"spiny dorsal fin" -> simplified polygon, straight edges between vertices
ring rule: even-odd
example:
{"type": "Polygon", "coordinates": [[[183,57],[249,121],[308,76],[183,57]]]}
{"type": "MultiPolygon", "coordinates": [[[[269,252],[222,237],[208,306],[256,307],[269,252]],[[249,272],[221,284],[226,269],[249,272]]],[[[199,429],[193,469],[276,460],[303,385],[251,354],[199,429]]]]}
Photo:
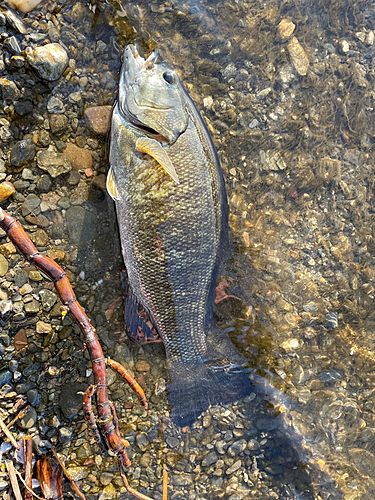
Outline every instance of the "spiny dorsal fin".
{"type": "Polygon", "coordinates": [[[168,155],[164,149],[159,142],[153,139],[146,137],[138,138],[136,142],[136,151],[147,154],[157,161],[164,169],[169,176],[175,181],[175,183],[179,184],[179,179],[177,173],[173,164],[168,155]]]}
{"type": "Polygon", "coordinates": [[[116,182],[112,167],[111,167],[108,173],[106,183],[106,187],[109,194],[114,200],[118,200],[120,199],[116,182]]]}

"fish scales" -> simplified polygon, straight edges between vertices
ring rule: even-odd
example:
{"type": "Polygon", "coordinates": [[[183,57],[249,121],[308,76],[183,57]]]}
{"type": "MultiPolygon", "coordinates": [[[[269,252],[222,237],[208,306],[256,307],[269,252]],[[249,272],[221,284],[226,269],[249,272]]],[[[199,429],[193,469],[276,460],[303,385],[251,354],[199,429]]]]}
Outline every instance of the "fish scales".
{"type": "MultiPolygon", "coordinates": [[[[235,399],[250,383],[239,367],[237,352],[230,359],[215,350],[207,340],[207,326],[211,321],[207,301],[214,282],[226,238],[226,199],[219,162],[211,140],[199,114],[173,70],[154,53],[146,60],[140,57],[134,46],[127,46],[124,53],[124,66],[121,74],[119,100],[113,113],[110,158],[111,169],[107,181],[107,189],[115,200],[123,254],[132,293],[148,313],[164,344],[168,361],[171,368],[172,382],[169,387],[170,402],[175,406],[172,412],[177,423],[189,424],[210,404],[235,399]],[[186,407],[186,398],[195,400],[196,408],[186,407]],[[221,394],[226,386],[228,397],[221,394]]],[[[227,337],[227,352],[234,353],[227,337]]]]}

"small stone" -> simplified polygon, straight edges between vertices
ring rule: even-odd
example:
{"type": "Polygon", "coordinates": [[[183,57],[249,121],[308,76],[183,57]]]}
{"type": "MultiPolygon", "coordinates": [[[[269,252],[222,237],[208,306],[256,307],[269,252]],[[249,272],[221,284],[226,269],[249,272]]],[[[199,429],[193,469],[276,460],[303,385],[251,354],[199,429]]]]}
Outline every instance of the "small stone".
{"type": "Polygon", "coordinates": [[[325,319],[324,326],[329,329],[334,329],[338,327],[338,316],[336,312],[329,312],[326,317],[325,319]]]}
{"type": "Polygon", "coordinates": [[[67,468],[67,471],[74,481],[78,481],[84,479],[88,476],[90,470],[86,467],[73,466],[67,468]]]}
{"type": "Polygon", "coordinates": [[[215,447],[219,454],[223,454],[225,453],[225,449],[227,444],[224,440],[220,440],[215,443],[215,447]]]}
{"type": "Polygon", "coordinates": [[[148,372],[150,369],[151,368],[148,362],[144,360],[138,360],[135,365],[135,369],[140,372],[148,372]]]}
{"type": "Polygon", "coordinates": [[[215,451],[211,451],[203,458],[202,462],[202,466],[205,467],[210,466],[217,462],[218,458],[218,456],[216,452],[215,451]]]}
{"type": "Polygon", "coordinates": [[[54,249],[49,249],[47,252],[48,257],[49,257],[53,260],[59,262],[64,261],[65,257],[65,252],[60,250],[54,249]]]}
{"type": "MultiPolygon", "coordinates": [[[[62,427],[58,429],[59,441],[61,444],[65,444],[71,441],[73,437],[74,434],[72,430],[68,428],[64,427],[62,427]]],[[[55,424],[54,427],[58,427],[59,423],[57,426],[55,424]]]]}
{"type": "Polygon", "coordinates": [[[42,307],[44,311],[49,311],[57,301],[57,295],[53,292],[47,289],[44,289],[39,292],[40,299],[41,297],[42,307]]]}
{"type": "Polygon", "coordinates": [[[146,433],[142,432],[136,434],[135,439],[136,443],[141,450],[144,451],[145,451],[149,444],[149,439],[146,433]]]}
{"type": "Polygon", "coordinates": [[[70,204],[75,205],[82,205],[88,200],[89,194],[89,184],[82,180],[81,180],[76,188],[71,195],[70,198],[65,200],[66,206],[66,208],[69,208],[70,204]]]}
{"type": "Polygon", "coordinates": [[[29,215],[25,217],[25,220],[30,224],[42,227],[43,228],[47,228],[51,223],[47,217],[41,214],[37,216],[29,215]]]}
{"type": "Polygon", "coordinates": [[[35,144],[33,143],[31,139],[26,139],[17,142],[13,147],[11,151],[11,155],[10,156],[12,165],[19,167],[23,166],[30,162],[34,159],[36,148],[35,144]]]}
{"type": "Polygon", "coordinates": [[[34,314],[38,313],[40,309],[40,305],[38,301],[34,299],[32,299],[32,300],[24,304],[24,306],[26,313],[29,313],[34,314]]]}
{"type": "Polygon", "coordinates": [[[25,330],[24,329],[20,329],[17,333],[14,338],[14,345],[16,350],[20,350],[26,346],[27,344],[28,346],[28,342],[25,330]]]}
{"type": "Polygon", "coordinates": [[[28,401],[30,405],[35,407],[39,402],[41,398],[41,397],[37,390],[35,389],[30,389],[26,394],[28,401]]]}
{"type": "Polygon", "coordinates": [[[0,78],[0,93],[2,94],[2,98],[6,101],[8,102],[12,102],[16,101],[20,98],[21,94],[17,86],[13,81],[6,78],[0,78]]]}
{"type": "Polygon", "coordinates": [[[51,332],[52,330],[52,326],[49,324],[42,321],[38,321],[36,325],[36,332],[42,334],[47,334],[51,332]]]}
{"type": "Polygon", "coordinates": [[[51,132],[54,134],[60,134],[65,131],[66,128],[68,124],[68,117],[62,114],[53,114],[55,115],[51,115],[49,120],[50,124],[51,132]]]}
{"type": "Polygon", "coordinates": [[[7,260],[1,253],[0,256],[0,276],[4,276],[7,273],[9,265],[7,260]]]}
{"type": "Polygon", "coordinates": [[[280,418],[278,417],[262,417],[264,418],[259,418],[255,423],[256,428],[259,430],[268,432],[276,430],[280,425],[280,418]]]}
{"type": "Polygon", "coordinates": [[[293,37],[288,43],[287,47],[288,47],[289,54],[292,62],[296,70],[299,75],[304,76],[307,74],[309,67],[309,61],[305,51],[301,45],[296,37],[293,37]]]}
{"type": "Polygon", "coordinates": [[[282,19],[279,24],[278,27],[278,32],[280,37],[285,40],[291,37],[294,32],[295,28],[295,24],[291,21],[287,19],[282,19]]]}
{"type": "Polygon", "coordinates": [[[24,417],[17,421],[17,424],[21,429],[26,430],[31,428],[35,426],[37,421],[37,415],[36,410],[32,407],[30,407],[28,411],[24,417]]]}
{"type": "Polygon", "coordinates": [[[47,110],[50,114],[57,113],[55,114],[60,114],[64,112],[65,108],[63,103],[60,99],[55,96],[52,96],[49,100],[47,104],[47,110]]]}
{"type": "Polygon", "coordinates": [[[10,242],[0,245],[0,255],[1,253],[4,257],[8,258],[12,255],[16,253],[17,253],[17,251],[13,244],[10,242]]]}
{"type": "Polygon", "coordinates": [[[29,274],[29,278],[33,281],[42,281],[43,279],[43,277],[39,271],[30,271],[29,274]]]}
{"type": "Polygon", "coordinates": [[[28,63],[34,68],[42,79],[49,81],[54,81],[61,77],[68,65],[69,59],[66,51],[59,43],[53,43],[31,49],[30,48],[25,51],[28,63]]]}
{"type": "Polygon", "coordinates": [[[242,440],[237,441],[231,445],[228,449],[228,453],[232,456],[237,456],[237,455],[245,450],[247,445],[247,441],[244,439],[240,439],[242,440]]]}
{"type": "Polygon", "coordinates": [[[31,192],[26,198],[23,204],[22,209],[22,215],[25,217],[36,210],[39,206],[41,201],[39,197],[32,193],[31,192]]]}
{"type": "Polygon", "coordinates": [[[110,122],[112,110],[112,106],[94,106],[86,109],[84,115],[85,121],[87,126],[89,130],[95,134],[100,135],[106,135],[109,130],[110,126],[110,122]]]}
{"type": "Polygon", "coordinates": [[[242,465],[242,464],[241,460],[237,460],[233,465],[226,470],[226,474],[228,475],[232,474],[238,470],[242,465]]]}
{"type": "Polygon", "coordinates": [[[37,229],[35,232],[30,235],[31,239],[37,247],[42,247],[46,246],[49,242],[49,237],[47,233],[42,229],[37,229]]]}
{"type": "Polygon", "coordinates": [[[103,486],[106,486],[110,484],[113,478],[113,474],[108,473],[104,472],[105,473],[101,473],[99,478],[100,482],[103,486]]]}
{"type": "Polygon", "coordinates": [[[2,491],[8,488],[9,487],[9,483],[6,480],[2,479],[0,481],[0,491],[2,491]]]}
{"type": "Polygon", "coordinates": [[[52,181],[50,176],[45,174],[43,174],[38,181],[36,187],[39,192],[41,192],[46,193],[50,191],[52,185],[52,181]]]}
{"type": "Polygon", "coordinates": [[[343,375],[341,371],[333,369],[333,370],[328,371],[320,373],[319,378],[324,382],[328,384],[334,383],[335,382],[340,379],[343,375]]]}
{"type": "Polygon", "coordinates": [[[252,451],[254,451],[260,449],[260,445],[258,441],[255,439],[250,439],[247,445],[248,449],[252,451]]]}
{"type": "Polygon", "coordinates": [[[76,185],[80,182],[81,178],[81,175],[76,171],[71,171],[68,177],[67,181],[69,185],[76,185]]]}
{"type": "Polygon", "coordinates": [[[350,47],[349,43],[345,40],[341,40],[339,43],[339,49],[342,54],[347,54],[349,52],[350,48],[350,47]]]}
{"type": "Polygon", "coordinates": [[[66,154],[56,153],[51,147],[47,150],[38,151],[37,156],[38,167],[46,171],[54,178],[69,172],[72,169],[69,159],[66,154]]]}
{"type": "Polygon", "coordinates": [[[19,292],[21,296],[23,295],[30,294],[33,290],[33,289],[29,283],[25,283],[19,290],[19,292]]]}
{"type": "Polygon", "coordinates": [[[80,148],[72,143],[68,143],[64,152],[67,156],[69,158],[72,169],[77,171],[83,169],[91,168],[93,163],[92,157],[92,153],[89,149],[80,148]]]}
{"type": "Polygon", "coordinates": [[[28,273],[23,269],[16,269],[15,272],[14,278],[14,282],[17,287],[21,287],[28,283],[28,273]]]}
{"type": "Polygon", "coordinates": [[[65,417],[70,419],[77,415],[82,408],[82,395],[77,393],[84,391],[88,388],[85,384],[76,383],[72,383],[68,382],[63,385],[61,391],[59,402],[60,408],[65,417]]]}
{"type": "Polygon", "coordinates": [[[115,498],[117,494],[115,486],[111,483],[110,484],[104,487],[102,492],[100,495],[98,500],[109,500],[115,498]]]}
{"type": "Polygon", "coordinates": [[[0,387],[2,387],[4,385],[9,383],[12,379],[12,374],[10,371],[4,370],[2,371],[0,371],[0,387]]]}
{"type": "Polygon", "coordinates": [[[7,199],[16,192],[16,190],[13,184],[10,182],[5,181],[5,182],[0,183],[0,203],[6,200],[7,199]]]}

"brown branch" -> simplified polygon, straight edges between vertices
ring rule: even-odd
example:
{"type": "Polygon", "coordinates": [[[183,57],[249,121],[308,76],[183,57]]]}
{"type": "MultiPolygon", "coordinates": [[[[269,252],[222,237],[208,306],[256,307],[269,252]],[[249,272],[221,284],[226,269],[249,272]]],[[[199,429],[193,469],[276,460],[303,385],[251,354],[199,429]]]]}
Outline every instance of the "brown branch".
{"type": "Polygon", "coordinates": [[[83,493],[81,493],[79,489],[71,475],[70,475],[61,459],[59,457],[54,447],[52,447],[51,450],[55,458],[58,462],[62,469],[65,475],[68,479],[69,480],[73,490],[82,500],[86,500],[86,499],[83,493]]]}
{"type": "Polygon", "coordinates": [[[12,487],[16,500],[22,500],[22,498],[19,486],[16,475],[15,469],[11,460],[6,460],[5,463],[9,476],[12,487]]]}
{"type": "Polygon", "coordinates": [[[147,409],[148,407],[148,403],[144,392],[140,385],[137,382],[121,364],[107,357],[107,365],[111,367],[115,371],[127,382],[130,387],[136,394],[142,405],[147,409]]]}
{"type": "Polygon", "coordinates": [[[28,487],[24,493],[24,500],[32,500],[33,495],[32,486],[32,436],[28,436],[23,438],[24,447],[24,451],[25,473],[25,482],[28,487]]]}
{"type": "Polygon", "coordinates": [[[167,500],[168,494],[168,480],[167,471],[164,467],[163,472],[163,495],[162,500],[167,500]]]}
{"type": "MultiPolygon", "coordinates": [[[[18,420],[23,418],[29,410],[30,407],[29,406],[19,412],[6,426],[9,430],[18,420]]],[[[0,429],[0,433],[1,435],[1,431],[0,429]]]]}

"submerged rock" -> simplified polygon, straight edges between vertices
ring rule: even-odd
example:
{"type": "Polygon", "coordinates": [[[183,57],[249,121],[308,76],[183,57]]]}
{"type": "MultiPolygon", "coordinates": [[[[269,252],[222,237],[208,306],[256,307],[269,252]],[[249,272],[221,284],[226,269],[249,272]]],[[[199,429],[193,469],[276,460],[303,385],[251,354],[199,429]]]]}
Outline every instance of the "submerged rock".
{"type": "Polygon", "coordinates": [[[36,70],[41,78],[48,81],[54,81],[61,77],[68,65],[69,59],[66,51],[59,43],[51,43],[44,46],[33,49],[26,49],[27,62],[36,70]]]}

